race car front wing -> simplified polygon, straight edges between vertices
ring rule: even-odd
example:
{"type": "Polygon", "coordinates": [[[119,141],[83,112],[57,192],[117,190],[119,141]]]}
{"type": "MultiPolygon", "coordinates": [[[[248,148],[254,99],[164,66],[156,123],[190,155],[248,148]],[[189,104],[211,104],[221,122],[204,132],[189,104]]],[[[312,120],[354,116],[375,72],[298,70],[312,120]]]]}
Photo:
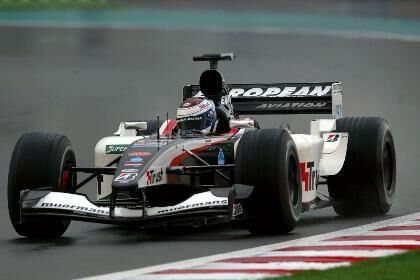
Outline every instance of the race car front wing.
{"type": "Polygon", "coordinates": [[[36,190],[23,190],[21,193],[21,220],[31,216],[57,216],[66,217],[75,220],[111,224],[129,224],[144,225],[148,222],[154,222],[165,221],[173,219],[193,217],[216,217],[228,219],[228,198],[224,197],[217,197],[209,191],[196,194],[176,205],[161,207],[143,207],[141,204],[130,208],[118,206],[118,203],[111,211],[109,206],[102,206],[89,200],[87,196],[83,194],[74,194],[70,193],[54,192],[47,190],[38,189],[36,190]]]}

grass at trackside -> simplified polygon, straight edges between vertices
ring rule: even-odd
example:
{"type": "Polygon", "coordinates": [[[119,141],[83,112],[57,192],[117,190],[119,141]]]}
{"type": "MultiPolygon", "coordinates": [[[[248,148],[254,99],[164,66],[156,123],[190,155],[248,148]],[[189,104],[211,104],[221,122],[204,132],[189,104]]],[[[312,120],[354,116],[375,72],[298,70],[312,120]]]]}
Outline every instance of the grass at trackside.
{"type": "Polygon", "coordinates": [[[89,9],[104,8],[115,7],[117,6],[114,1],[106,0],[0,0],[0,10],[26,10],[49,9],[89,9]]]}
{"type": "Polygon", "coordinates": [[[324,271],[311,271],[301,272],[289,277],[281,277],[267,278],[266,280],[282,279],[293,280],[374,280],[378,279],[383,280],[416,280],[420,279],[420,250],[369,261],[361,262],[348,267],[342,267],[324,271]]]}

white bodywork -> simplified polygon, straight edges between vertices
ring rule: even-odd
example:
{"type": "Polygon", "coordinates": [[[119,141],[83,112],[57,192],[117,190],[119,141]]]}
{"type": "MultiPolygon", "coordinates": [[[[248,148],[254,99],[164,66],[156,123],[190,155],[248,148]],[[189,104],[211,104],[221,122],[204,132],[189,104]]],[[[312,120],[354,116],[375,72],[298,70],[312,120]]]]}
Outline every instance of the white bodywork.
{"type": "MultiPolygon", "coordinates": [[[[297,148],[299,158],[302,183],[302,202],[305,203],[313,201],[317,195],[318,178],[321,176],[335,175],[340,171],[344,163],[347,149],[348,133],[338,133],[334,132],[336,119],[318,119],[311,121],[310,134],[291,134],[297,148]]],[[[149,170],[161,174],[158,182],[150,182],[145,174],[139,181],[139,187],[163,184],[168,183],[166,173],[166,168],[171,160],[183,153],[183,148],[191,150],[207,145],[211,145],[220,141],[224,141],[227,137],[213,137],[206,139],[198,139],[191,141],[187,141],[180,145],[168,149],[155,160],[149,170]]],[[[122,122],[117,133],[122,136],[117,136],[105,137],[98,142],[95,148],[95,165],[99,167],[105,166],[120,155],[111,152],[122,152],[124,148],[123,145],[128,145],[137,140],[144,138],[140,136],[127,136],[132,134],[131,129],[126,129],[122,122]]],[[[111,194],[111,184],[113,177],[112,175],[104,175],[104,180],[102,184],[101,193],[97,195],[98,200],[111,194]]],[[[235,151],[239,142],[238,140],[234,146],[235,151]]],[[[249,127],[248,121],[246,121],[247,126],[249,127]]]]}
{"type": "Polygon", "coordinates": [[[114,135],[121,136],[136,136],[137,134],[137,129],[142,130],[146,130],[147,128],[147,122],[139,121],[123,121],[125,122],[121,122],[118,129],[114,134],[114,135]]]}
{"type": "Polygon", "coordinates": [[[320,156],[322,152],[323,146],[323,142],[321,138],[317,136],[301,134],[293,134],[292,137],[297,147],[300,164],[301,173],[302,181],[302,202],[309,202],[313,200],[316,196],[319,167],[320,160],[320,156]],[[304,181],[304,172],[308,174],[308,179],[304,181]],[[308,166],[308,163],[314,165],[311,167],[308,166]]]}
{"type": "MultiPolygon", "coordinates": [[[[118,153],[110,153],[111,147],[120,148],[125,150],[126,147],[133,142],[144,137],[140,136],[112,136],[103,138],[96,144],[95,149],[95,167],[103,167],[107,165],[121,155],[118,153]],[[123,145],[128,145],[124,148],[123,145]]],[[[113,175],[103,175],[103,181],[101,191],[101,193],[97,193],[97,199],[100,199],[110,194],[112,190],[111,191],[111,186],[113,175]]],[[[111,166],[116,168],[117,163],[111,166]]]]}
{"type": "Polygon", "coordinates": [[[317,187],[319,177],[337,174],[341,169],[344,163],[347,147],[348,134],[332,132],[336,129],[335,125],[336,119],[318,119],[311,122],[311,134],[293,134],[291,135],[297,147],[300,164],[302,181],[302,202],[312,202],[316,197],[317,187]]]}
{"type": "Polygon", "coordinates": [[[333,132],[336,128],[336,119],[319,119],[311,121],[311,135],[313,135],[322,138],[323,146],[319,168],[320,166],[319,175],[322,176],[334,175],[339,172],[344,164],[347,149],[348,137],[348,133],[341,133],[333,132]]]}
{"type": "MultiPolygon", "coordinates": [[[[311,124],[311,134],[290,134],[297,148],[300,166],[302,185],[302,203],[306,203],[312,207],[317,196],[318,177],[336,174],[342,167],[345,159],[348,137],[347,133],[335,133],[335,120],[314,120],[311,124]]],[[[114,218],[126,218],[141,219],[145,216],[153,216],[157,217],[195,209],[196,210],[212,208],[225,209],[228,205],[228,197],[216,197],[211,191],[207,191],[193,195],[189,198],[175,205],[159,207],[149,207],[145,209],[131,209],[126,207],[116,206],[112,213],[114,218]]],[[[36,204],[28,207],[41,210],[45,209],[69,211],[79,215],[93,215],[97,217],[110,217],[110,207],[94,205],[85,195],[55,192],[51,192],[40,199],[36,204]]],[[[148,169],[148,171],[154,170],[156,173],[161,172],[161,178],[155,182],[149,182],[145,173],[138,181],[139,187],[148,187],[152,185],[167,184],[168,180],[166,172],[166,167],[173,163],[174,159],[185,153],[184,148],[192,151],[197,148],[214,145],[218,142],[224,142],[230,136],[222,136],[209,138],[196,138],[186,141],[182,141],[163,150],[148,169]]],[[[99,167],[105,166],[119,156],[125,147],[137,140],[146,138],[137,136],[112,136],[101,139],[95,147],[95,164],[99,167]]],[[[98,199],[103,198],[111,193],[112,175],[104,175],[104,180],[102,184],[102,192],[98,195],[98,199]]],[[[233,144],[235,150],[240,139],[233,144]]],[[[240,129],[237,134],[242,134],[245,129],[240,129]]],[[[168,139],[168,143],[175,140],[168,139]]]]}
{"type": "MultiPolygon", "coordinates": [[[[155,174],[161,172],[161,176],[158,182],[148,182],[147,174],[143,175],[139,180],[139,187],[148,187],[154,185],[167,184],[166,168],[173,159],[184,152],[183,148],[191,150],[223,141],[225,141],[228,136],[224,137],[215,137],[203,139],[204,138],[197,138],[193,140],[184,142],[182,144],[174,146],[166,150],[156,159],[148,170],[149,171],[154,171],[155,174]]],[[[125,136],[113,136],[109,137],[105,137],[98,142],[95,148],[95,167],[101,167],[105,166],[117,158],[121,154],[110,154],[110,147],[123,148],[122,145],[128,145],[139,139],[143,139],[145,137],[125,136]]],[[[113,175],[103,175],[103,182],[101,185],[101,194],[97,193],[97,199],[103,198],[111,194],[112,190],[111,185],[113,179],[113,175]]],[[[167,141],[171,143],[171,140],[167,141]]],[[[117,166],[115,163],[113,166],[117,166]]]]}
{"type": "Polygon", "coordinates": [[[150,182],[148,180],[147,173],[142,176],[138,182],[139,188],[155,185],[167,184],[168,182],[166,172],[166,168],[170,165],[171,161],[182,154],[185,154],[184,149],[191,151],[195,149],[213,145],[216,143],[225,141],[227,137],[214,137],[210,138],[198,138],[183,142],[181,144],[177,145],[165,150],[155,161],[154,159],[152,166],[147,170],[154,171],[155,174],[159,172],[161,173],[161,178],[157,183],[156,181],[150,182]]]}
{"type": "MultiPolygon", "coordinates": [[[[83,195],[57,192],[51,192],[39,200],[35,205],[30,208],[35,209],[45,209],[66,210],[84,214],[92,214],[105,217],[109,216],[109,207],[101,207],[94,204],[83,195]]],[[[228,205],[228,201],[227,198],[216,197],[209,191],[196,194],[184,201],[172,206],[156,207],[150,207],[146,208],[146,216],[157,216],[181,212],[185,210],[199,209],[211,207],[224,207],[228,205]]],[[[129,209],[125,207],[117,207],[114,210],[114,217],[133,218],[142,218],[144,214],[142,209],[129,209]]]]}

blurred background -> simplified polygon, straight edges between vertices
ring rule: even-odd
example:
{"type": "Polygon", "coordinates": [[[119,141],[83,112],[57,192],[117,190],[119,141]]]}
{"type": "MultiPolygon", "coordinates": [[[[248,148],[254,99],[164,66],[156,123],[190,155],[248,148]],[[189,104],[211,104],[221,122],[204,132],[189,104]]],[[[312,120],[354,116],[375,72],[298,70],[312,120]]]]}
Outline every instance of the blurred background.
{"type": "MultiPolygon", "coordinates": [[[[18,277],[46,278],[46,272],[36,268],[46,263],[56,268],[52,278],[61,279],[114,271],[260,245],[365,223],[381,218],[344,220],[336,217],[332,210],[328,209],[306,215],[293,235],[275,238],[248,238],[245,232],[234,233],[242,238],[232,240],[229,232],[218,233],[209,238],[202,234],[199,241],[190,242],[191,236],[176,243],[150,237],[151,245],[131,233],[117,234],[108,231],[108,227],[74,223],[66,235],[67,239],[45,244],[22,241],[15,233],[8,220],[6,192],[9,159],[15,143],[22,133],[33,131],[51,131],[67,135],[74,145],[80,165],[92,165],[94,144],[101,138],[113,134],[121,120],[152,119],[157,115],[173,117],[182,97],[182,85],[196,83],[201,72],[209,66],[205,63],[192,63],[192,56],[211,52],[233,52],[238,56],[234,62],[222,62],[220,68],[228,83],[342,81],[344,89],[344,115],[349,116],[383,116],[389,121],[395,137],[398,165],[397,197],[390,216],[397,216],[420,210],[420,190],[416,176],[419,170],[420,146],[418,129],[420,120],[419,70],[420,32],[420,2],[412,0],[258,0],[120,0],[0,0],[0,258],[0,278],[5,279],[13,273],[18,277]],[[127,259],[140,251],[150,253],[148,258],[104,265],[109,254],[127,259]],[[155,253],[159,244],[171,250],[155,253]],[[100,259],[102,265],[92,265],[92,258],[100,259]],[[78,269],[64,265],[71,260],[78,269]],[[84,253],[74,258],[74,249],[84,253]],[[21,263],[28,269],[19,270],[21,263]],[[121,247],[112,246],[116,241],[121,247]]],[[[300,116],[266,116],[258,118],[262,127],[275,127],[287,120],[297,132],[309,132],[309,120],[318,116],[300,116]]]]}

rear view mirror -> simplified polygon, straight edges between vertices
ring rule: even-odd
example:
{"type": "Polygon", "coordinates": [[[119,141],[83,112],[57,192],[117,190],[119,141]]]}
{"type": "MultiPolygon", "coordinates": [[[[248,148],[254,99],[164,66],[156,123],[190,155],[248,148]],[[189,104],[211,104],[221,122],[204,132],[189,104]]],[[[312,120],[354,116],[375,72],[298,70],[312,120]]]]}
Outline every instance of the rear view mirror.
{"type": "Polygon", "coordinates": [[[255,122],[253,119],[249,118],[244,118],[242,119],[231,119],[229,122],[230,128],[254,128],[255,126],[255,122]]]}
{"type": "Polygon", "coordinates": [[[124,128],[127,129],[134,129],[147,130],[147,122],[143,122],[139,121],[138,122],[134,121],[127,121],[122,123],[124,123],[124,128]]]}
{"type": "Polygon", "coordinates": [[[137,130],[143,131],[141,130],[147,130],[147,122],[139,121],[123,121],[125,122],[121,122],[118,129],[114,134],[114,135],[125,136],[136,136],[137,134],[137,130]]]}

